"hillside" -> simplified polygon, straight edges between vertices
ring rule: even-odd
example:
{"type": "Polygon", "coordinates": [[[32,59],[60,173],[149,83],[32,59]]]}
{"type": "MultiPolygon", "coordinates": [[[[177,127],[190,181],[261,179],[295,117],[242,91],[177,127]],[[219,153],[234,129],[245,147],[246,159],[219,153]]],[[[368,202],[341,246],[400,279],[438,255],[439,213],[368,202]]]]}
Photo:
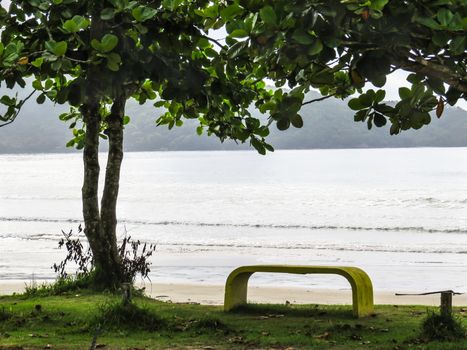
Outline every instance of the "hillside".
{"type": "MultiPolygon", "coordinates": [[[[444,147],[467,146],[467,111],[459,108],[448,108],[441,119],[434,118],[429,126],[418,130],[410,130],[396,136],[390,136],[388,127],[368,131],[365,123],[354,123],[352,112],[342,100],[328,100],[316,104],[305,106],[302,112],[306,125],[301,129],[292,128],[284,132],[279,131],[272,125],[269,141],[277,149],[347,148],[410,147],[444,147]]],[[[170,131],[165,127],[156,127],[155,121],[161,112],[154,109],[151,105],[140,106],[130,102],[127,113],[133,119],[126,129],[125,150],[130,151],[184,150],[224,150],[249,149],[249,145],[238,145],[233,142],[220,143],[215,137],[199,136],[195,133],[196,121],[187,121],[184,126],[170,131]]],[[[50,104],[37,105],[33,102],[26,105],[15,123],[0,129],[0,153],[72,152],[64,146],[71,137],[71,133],[66,124],[58,120],[58,115],[66,109],[64,106],[54,106],[50,104]]]]}

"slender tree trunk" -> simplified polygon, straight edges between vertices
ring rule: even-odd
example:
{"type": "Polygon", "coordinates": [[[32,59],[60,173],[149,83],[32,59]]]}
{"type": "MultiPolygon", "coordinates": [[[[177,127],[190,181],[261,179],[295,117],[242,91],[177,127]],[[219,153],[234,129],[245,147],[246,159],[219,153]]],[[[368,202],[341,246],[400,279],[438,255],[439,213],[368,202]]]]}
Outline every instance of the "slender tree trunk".
{"type": "Polygon", "coordinates": [[[103,249],[102,245],[101,232],[100,214],[98,196],[98,186],[100,171],[99,161],[98,157],[100,125],[101,125],[99,110],[99,104],[95,102],[83,105],[81,109],[84,121],[86,125],[85,142],[83,153],[84,173],[84,177],[82,189],[82,198],[83,216],[85,225],[84,232],[89,242],[93,254],[94,262],[98,264],[101,259],[103,249]]]}
{"type": "Polygon", "coordinates": [[[126,97],[122,95],[116,98],[111,109],[111,113],[108,117],[107,121],[108,127],[106,131],[109,141],[109,147],[104,189],[101,204],[101,229],[103,238],[107,247],[107,254],[106,261],[109,266],[105,270],[115,275],[109,277],[114,281],[119,283],[124,281],[125,278],[117,248],[116,232],[117,222],[116,211],[120,177],[120,171],[123,158],[123,121],[125,109],[126,97]]]}

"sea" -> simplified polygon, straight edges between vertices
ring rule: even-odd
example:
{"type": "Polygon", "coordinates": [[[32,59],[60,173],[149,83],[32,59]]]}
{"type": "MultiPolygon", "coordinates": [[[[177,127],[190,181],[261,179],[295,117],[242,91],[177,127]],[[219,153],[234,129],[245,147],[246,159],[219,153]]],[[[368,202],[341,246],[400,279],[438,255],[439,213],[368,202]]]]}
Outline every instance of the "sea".
{"type": "MultiPolygon", "coordinates": [[[[249,264],[282,264],[359,266],[370,275],[376,291],[421,292],[451,289],[457,292],[467,292],[467,148],[400,148],[395,149],[283,150],[262,156],[252,151],[209,151],[126,153],[123,162],[118,210],[118,236],[120,240],[128,234],[135,240],[157,244],[149,277],[154,283],[170,283],[222,285],[231,270],[239,266],[249,264]]],[[[51,266],[64,259],[66,252],[58,247],[58,241],[71,230],[76,233],[81,221],[81,192],[83,163],[81,154],[28,154],[24,155],[0,155],[0,281],[11,280],[31,281],[55,279],[55,274],[51,266]]],[[[259,285],[349,289],[347,281],[339,276],[317,275],[255,274],[250,282],[259,285]]],[[[105,154],[100,154],[102,172],[105,168],[105,154]]]]}

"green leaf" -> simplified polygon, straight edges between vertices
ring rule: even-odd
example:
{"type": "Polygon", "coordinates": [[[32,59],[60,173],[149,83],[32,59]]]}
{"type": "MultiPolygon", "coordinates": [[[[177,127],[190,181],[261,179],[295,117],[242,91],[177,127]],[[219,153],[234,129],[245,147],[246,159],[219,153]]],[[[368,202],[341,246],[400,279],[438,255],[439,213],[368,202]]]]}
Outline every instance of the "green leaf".
{"type": "Polygon", "coordinates": [[[441,25],[444,26],[449,26],[454,16],[452,12],[449,10],[445,8],[441,8],[437,13],[437,18],[441,25]]]}
{"type": "Polygon", "coordinates": [[[372,106],[373,102],[373,96],[367,92],[366,94],[363,94],[358,97],[359,103],[365,108],[372,106]]]}
{"type": "Polygon", "coordinates": [[[316,42],[315,38],[302,29],[298,29],[293,33],[292,38],[297,42],[304,45],[308,45],[313,44],[316,42]]]}
{"type": "Polygon", "coordinates": [[[277,124],[276,124],[278,129],[282,131],[287,130],[290,126],[290,120],[285,118],[283,119],[278,120],[277,124]]]}
{"type": "Polygon", "coordinates": [[[46,99],[46,95],[44,93],[40,94],[37,98],[36,101],[38,104],[42,104],[44,103],[46,99]]]}
{"type": "Polygon", "coordinates": [[[429,17],[415,16],[414,20],[419,23],[431,29],[437,30],[435,29],[440,29],[441,27],[435,20],[429,17]]]}
{"type": "Polygon", "coordinates": [[[248,35],[248,34],[245,30],[241,29],[237,29],[235,30],[228,35],[233,38],[240,38],[247,37],[248,35]]]}
{"type": "Polygon", "coordinates": [[[412,93],[410,89],[406,87],[402,87],[400,88],[399,89],[399,95],[402,100],[408,99],[412,97],[412,93]]]}
{"type": "Polygon", "coordinates": [[[130,120],[130,117],[128,116],[124,116],[123,121],[123,125],[125,125],[129,124],[130,120]]]}
{"type": "Polygon", "coordinates": [[[321,41],[322,40],[316,39],[318,40],[314,40],[308,51],[309,56],[313,56],[319,54],[323,49],[323,45],[321,41]]]}
{"type": "Polygon", "coordinates": [[[37,58],[33,61],[31,63],[34,67],[39,68],[41,67],[44,61],[44,58],[43,57],[39,57],[37,58]]]}
{"type": "Polygon", "coordinates": [[[143,22],[148,20],[152,18],[157,14],[157,10],[154,9],[146,6],[138,6],[132,10],[132,14],[134,18],[137,22],[143,22]]]}
{"type": "MultiPolygon", "coordinates": [[[[239,5],[240,4],[234,3],[221,10],[220,14],[223,20],[227,21],[232,19],[238,15],[243,12],[243,8],[239,5]]],[[[214,18],[218,15],[216,14],[212,17],[214,18]]]]}
{"type": "Polygon", "coordinates": [[[64,41],[57,42],[53,40],[51,40],[45,42],[45,46],[48,51],[59,57],[65,55],[65,54],[67,50],[67,43],[64,41]]]}
{"type": "Polygon", "coordinates": [[[252,137],[251,140],[251,144],[260,154],[264,155],[266,154],[266,150],[264,146],[260,141],[255,138],[252,137]]]}
{"type": "Polygon", "coordinates": [[[0,103],[1,103],[7,106],[16,106],[16,99],[12,98],[6,95],[3,95],[0,99],[0,103]]]}
{"type": "Polygon", "coordinates": [[[375,103],[379,103],[383,101],[386,95],[386,91],[382,90],[378,90],[375,95],[374,100],[375,103]]]}
{"type": "Polygon", "coordinates": [[[101,40],[101,41],[94,39],[91,41],[91,46],[96,50],[102,53],[107,53],[113,50],[118,44],[118,37],[112,34],[106,34],[101,40]]]}
{"type": "Polygon", "coordinates": [[[374,113],[374,123],[376,127],[381,127],[385,125],[386,125],[387,121],[385,117],[382,114],[378,113],[374,113]]]}
{"type": "Polygon", "coordinates": [[[363,110],[363,109],[359,111],[354,115],[354,121],[357,122],[363,122],[365,119],[367,115],[367,110],[363,110]]]}
{"type": "Polygon", "coordinates": [[[238,42],[232,46],[230,48],[228,52],[228,57],[232,59],[244,53],[248,47],[248,41],[240,41],[238,42]]]}
{"type": "Polygon", "coordinates": [[[458,36],[452,40],[449,45],[449,50],[455,55],[459,55],[463,54],[466,50],[466,36],[458,36]]]}
{"type": "Polygon", "coordinates": [[[399,124],[397,123],[395,123],[391,125],[390,130],[390,135],[395,135],[399,134],[400,130],[399,124]]]}
{"type": "Polygon", "coordinates": [[[365,108],[360,102],[358,98],[353,98],[355,99],[351,99],[348,103],[348,106],[353,110],[357,111],[362,109],[365,108]]]}
{"type": "Polygon", "coordinates": [[[290,119],[291,124],[296,128],[302,128],[304,124],[303,121],[302,117],[298,114],[294,114],[290,119]]]}
{"type": "Polygon", "coordinates": [[[74,16],[73,18],[64,22],[63,27],[64,30],[70,33],[75,33],[87,28],[90,24],[90,21],[85,18],[81,16],[74,16]]]}
{"type": "Polygon", "coordinates": [[[107,56],[107,66],[110,70],[115,72],[118,71],[119,71],[121,63],[121,58],[119,54],[115,53],[112,53],[107,56]]]}
{"type": "Polygon", "coordinates": [[[43,90],[43,88],[42,84],[40,80],[34,80],[32,83],[32,87],[37,90],[43,90]]]}
{"type": "Polygon", "coordinates": [[[267,24],[271,25],[275,25],[277,22],[277,18],[276,14],[274,10],[271,6],[267,5],[260,10],[260,18],[267,24]]]}
{"type": "Polygon", "coordinates": [[[73,139],[71,140],[66,143],[66,147],[68,148],[73,147],[75,143],[75,139],[73,139]]]}
{"type": "Polygon", "coordinates": [[[116,13],[115,9],[111,8],[105,8],[101,11],[100,18],[105,21],[106,21],[114,19],[116,13]]]}

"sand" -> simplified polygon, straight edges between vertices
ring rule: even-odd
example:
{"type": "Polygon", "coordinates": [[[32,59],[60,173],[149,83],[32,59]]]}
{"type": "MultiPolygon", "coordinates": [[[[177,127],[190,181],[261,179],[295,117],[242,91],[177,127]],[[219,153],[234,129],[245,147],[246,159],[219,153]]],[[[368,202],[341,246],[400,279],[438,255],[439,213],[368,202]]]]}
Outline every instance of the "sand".
{"type": "MultiPolygon", "coordinates": [[[[250,302],[265,303],[271,303],[282,304],[288,302],[295,304],[351,304],[351,290],[345,290],[311,289],[300,288],[268,287],[250,286],[248,298],[250,302]]],[[[187,302],[204,304],[209,305],[222,305],[223,301],[224,286],[218,285],[159,283],[150,284],[146,283],[145,286],[147,294],[152,297],[161,300],[182,303],[187,302]]],[[[375,291],[375,304],[421,305],[438,306],[440,302],[440,295],[418,296],[396,296],[395,293],[386,291],[375,291]]],[[[0,281],[0,295],[8,295],[16,292],[22,292],[29,281],[0,281]]],[[[467,294],[454,296],[453,300],[453,304],[457,306],[467,306],[467,294]]]]}

